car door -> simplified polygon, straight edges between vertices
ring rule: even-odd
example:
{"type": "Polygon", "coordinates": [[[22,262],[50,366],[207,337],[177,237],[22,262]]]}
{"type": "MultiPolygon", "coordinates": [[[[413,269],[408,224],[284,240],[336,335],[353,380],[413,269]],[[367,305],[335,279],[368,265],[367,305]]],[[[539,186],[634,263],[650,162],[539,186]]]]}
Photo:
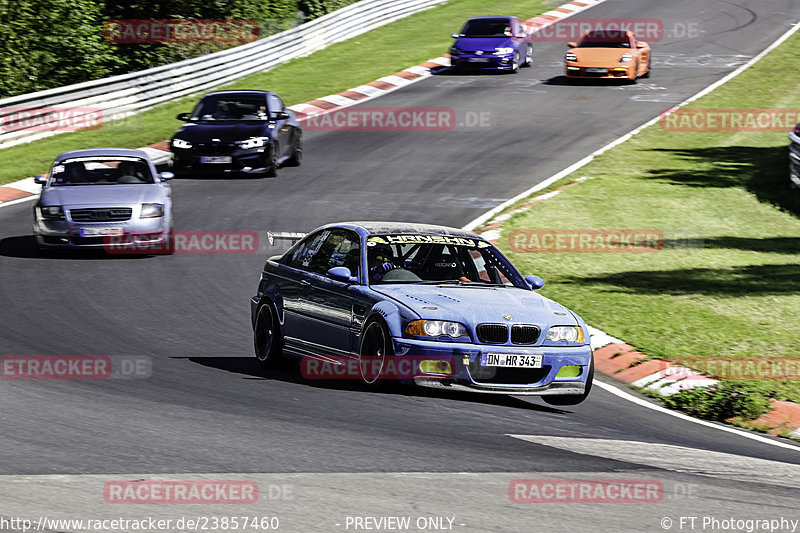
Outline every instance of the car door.
{"type": "Polygon", "coordinates": [[[350,353],[354,298],[350,289],[352,283],[333,280],[326,275],[331,268],[343,266],[348,267],[353,275],[357,276],[360,260],[360,249],[358,233],[343,229],[332,229],[319,249],[313,256],[308,266],[309,272],[306,284],[300,288],[300,307],[306,326],[302,335],[303,340],[308,348],[328,351],[317,355],[343,355],[350,353]]]}
{"type": "Polygon", "coordinates": [[[330,232],[329,230],[322,230],[306,237],[296,244],[286,255],[280,270],[281,275],[279,280],[277,280],[283,301],[284,339],[287,349],[297,349],[302,340],[303,334],[307,326],[306,317],[300,298],[301,288],[308,284],[309,266],[315,254],[321,247],[330,232]]]}
{"type": "MultiPolygon", "coordinates": [[[[293,129],[288,120],[283,119],[275,121],[274,138],[278,140],[280,150],[278,157],[284,157],[290,155],[293,145],[293,129]]],[[[285,107],[281,99],[273,93],[269,93],[267,99],[270,116],[274,117],[277,112],[286,112],[285,107]]]]}

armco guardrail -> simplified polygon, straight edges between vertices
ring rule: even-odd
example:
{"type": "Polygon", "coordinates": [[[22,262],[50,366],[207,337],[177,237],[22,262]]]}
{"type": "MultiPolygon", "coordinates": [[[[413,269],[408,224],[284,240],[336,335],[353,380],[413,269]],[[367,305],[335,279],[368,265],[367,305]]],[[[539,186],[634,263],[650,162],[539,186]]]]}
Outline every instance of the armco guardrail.
{"type": "MultiPolygon", "coordinates": [[[[291,59],[310,54],[331,44],[348,39],[409,15],[442,3],[447,0],[363,0],[299,26],[259,40],[215,53],[137,72],[21,95],[0,100],[0,126],[24,111],[29,115],[43,114],[50,108],[72,108],[71,121],[91,120],[91,114],[101,111],[103,121],[119,119],[142,111],[160,103],[215,87],[250,74],[267,70],[291,59]]],[[[41,123],[11,127],[0,131],[0,148],[33,141],[59,133],[56,122],[52,127],[41,123]]]]}

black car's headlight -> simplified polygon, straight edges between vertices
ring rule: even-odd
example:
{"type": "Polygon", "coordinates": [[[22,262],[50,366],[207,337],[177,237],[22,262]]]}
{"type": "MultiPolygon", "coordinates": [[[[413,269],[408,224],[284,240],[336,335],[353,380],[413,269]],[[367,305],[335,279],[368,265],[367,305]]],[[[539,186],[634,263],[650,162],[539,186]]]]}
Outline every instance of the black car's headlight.
{"type": "Polygon", "coordinates": [[[436,320],[415,320],[408,323],[405,329],[405,333],[410,335],[428,337],[433,337],[448,336],[452,338],[457,338],[467,336],[468,332],[466,328],[463,324],[457,322],[436,320]]]}
{"type": "Polygon", "coordinates": [[[38,206],[39,213],[41,218],[45,220],[65,220],[64,212],[62,206],[38,206]]]}
{"type": "Polygon", "coordinates": [[[183,149],[189,149],[193,146],[191,142],[176,138],[172,140],[172,145],[174,148],[183,149]]]}
{"type": "Polygon", "coordinates": [[[577,344],[583,344],[585,340],[582,328],[579,326],[551,326],[548,331],[545,338],[545,341],[556,342],[564,341],[577,344]]]}
{"type": "Polygon", "coordinates": [[[142,204],[142,208],[140,218],[156,218],[164,216],[164,205],[156,203],[145,203],[147,204],[142,204]]]}
{"type": "Polygon", "coordinates": [[[496,47],[495,55],[505,55],[512,54],[515,50],[511,47],[498,47],[497,49],[496,47]]]}
{"type": "Polygon", "coordinates": [[[235,143],[242,149],[251,149],[265,146],[270,140],[268,137],[255,137],[242,141],[235,143]]]}

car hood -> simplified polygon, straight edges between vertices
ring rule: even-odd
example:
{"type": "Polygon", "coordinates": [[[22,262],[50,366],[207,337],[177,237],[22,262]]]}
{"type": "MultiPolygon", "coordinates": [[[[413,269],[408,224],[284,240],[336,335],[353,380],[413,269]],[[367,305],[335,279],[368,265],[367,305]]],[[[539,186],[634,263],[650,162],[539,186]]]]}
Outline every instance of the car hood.
{"type": "Polygon", "coordinates": [[[462,51],[469,52],[478,50],[489,51],[501,47],[513,47],[512,40],[508,37],[464,37],[458,39],[456,42],[455,47],[462,51]]]}
{"type": "Polygon", "coordinates": [[[165,203],[165,190],[161,184],[130,184],[128,185],[91,185],[48,187],[42,193],[40,202],[44,205],[112,207],[148,203],[165,203]]]}
{"type": "Polygon", "coordinates": [[[518,288],[500,287],[445,286],[404,284],[371,286],[376,291],[395,300],[411,309],[422,318],[458,321],[467,325],[487,322],[492,323],[520,323],[540,325],[543,329],[552,325],[579,325],[572,313],[563,306],[532,291],[518,288]],[[511,316],[509,321],[504,315],[511,316]]]}
{"type": "Polygon", "coordinates": [[[610,63],[618,63],[624,54],[632,54],[632,50],[625,48],[596,48],[577,48],[570,50],[578,57],[578,63],[596,64],[597,63],[603,64],[610,63]]]}
{"type": "Polygon", "coordinates": [[[177,131],[174,137],[191,142],[207,142],[213,139],[218,139],[222,142],[228,143],[253,137],[271,137],[271,129],[267,123],[257,122],[232,122],[221,121],[217,123],[209,122],[198,123],[187,123],[177,131]]]}

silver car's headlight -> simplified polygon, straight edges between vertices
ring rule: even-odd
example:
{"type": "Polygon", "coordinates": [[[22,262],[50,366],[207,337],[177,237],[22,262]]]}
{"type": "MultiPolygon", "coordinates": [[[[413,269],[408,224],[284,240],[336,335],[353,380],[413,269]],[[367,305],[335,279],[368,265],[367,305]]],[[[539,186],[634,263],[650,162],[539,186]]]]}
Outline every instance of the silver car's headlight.
{"type": "Polygon", "coordinates": [[[189,149],[193,146],[191,142],[180,139],[175,138],[174,140],[173,138],[172,144],[174,148],[183,149],[189,149]]]}
{"type": "Polygon", "coordinates": [[[500,48],[496,48],[495,54],[498,55],[505,55],[510,54],[514,51],[512,47],[498,47],[500,48]]]}
{"type": "Polygon", "coordinates": [[[156,203],[145,203],[147,204],[142,204],[142,208],[140,218],[156,218],[164,216],[164,205],[156,203]]]}
{"type": "Polygon", "coordinates": [[[416,320],[409,322],[405,329],[405,333],[410,335],[432,337],[448,336],[452,338],[457,338],[467,336],[468,332],[466,328],[463,324],[457,322],[436,320],[416,320]]]}
{"type": "Polygon", "coordinates": [[[240,141],[237,143],[241,149],[251,149],[261,147],[265,145],[269,141],[269,137],[254,137],[243,141],[240,141]]]}
{"type": "Polygon", "coordinates": [[[584,337],[582,328],[578,326],[552,326],[548,331],[545,340],[553,342],[566,341],[572,343],[584,343],[584,337]]]}
{"type": "Polygon", "coordinates": [[[62,206],[39,206],[38,208],[41,218],[45,220],[65,220],[64,212],[62,206]]]}

